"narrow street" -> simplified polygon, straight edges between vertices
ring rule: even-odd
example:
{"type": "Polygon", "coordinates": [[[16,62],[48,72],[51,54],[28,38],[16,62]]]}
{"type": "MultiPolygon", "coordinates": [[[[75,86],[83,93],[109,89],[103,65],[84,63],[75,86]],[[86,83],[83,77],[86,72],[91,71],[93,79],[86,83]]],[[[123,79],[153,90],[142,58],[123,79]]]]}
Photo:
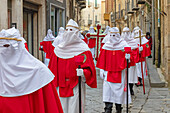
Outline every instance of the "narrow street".
{"type": "MultiPolygon", "coordinates": [[[[138,87],[134,86],[134,88],[135,96],[132,96],[132,100],[134,102],[129,105],[129,113],[170,113],[170,92],[168,88],[154,88],[150,87],[149,78],[148,76],[145,80],[145,87],[146,93],[144,96],[143,91],[143,87],[138,87]]],[[[86,113],[101,113],[103,112],[104,104],[102,100],[102,82],[103,82],[100,78],[98,73],[98,88],[96,89],[92,89],[88,87],[87,86],[86,97],[86,113]]],[[[123,106],[123,113],[126,113],[126,106],[123,106]]],[[[113,107],[113,113],[115,113],[116,112],[115,107],[114,105],[113,107]]],[[[149,70],[149,73],[153,74],[155,74],[150,72],[153,70],[149,70]]]]}

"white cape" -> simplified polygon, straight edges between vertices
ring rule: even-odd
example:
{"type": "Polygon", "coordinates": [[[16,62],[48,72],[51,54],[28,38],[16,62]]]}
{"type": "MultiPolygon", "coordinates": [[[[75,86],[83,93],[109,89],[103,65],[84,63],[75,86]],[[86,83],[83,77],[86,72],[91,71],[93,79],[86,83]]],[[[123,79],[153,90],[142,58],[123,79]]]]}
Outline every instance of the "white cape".
{"type": "Polygon", "coordinates": [[[34,92],[51,82],[54,78],[54,76],[50,70],[40,61],[35,58],[25,49],[24,44],[23,42],[20,42],[18,46],[18,49],[15,49],[11,46],[7,47],[0,47],[0,96],[7,97],[12,97],[26,95],[34,92]]]}

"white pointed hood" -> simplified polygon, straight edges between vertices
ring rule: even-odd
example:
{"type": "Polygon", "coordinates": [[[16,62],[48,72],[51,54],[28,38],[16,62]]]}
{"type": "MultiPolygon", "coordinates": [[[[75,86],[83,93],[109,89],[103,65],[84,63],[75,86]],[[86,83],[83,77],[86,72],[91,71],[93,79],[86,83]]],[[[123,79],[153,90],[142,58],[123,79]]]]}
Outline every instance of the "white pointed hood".
{"type": "Polygon", "coordinates": [[[55,37],[53,36],[52,31],[51,29],[48,29],[47,34],[43,41],[54,41],[55,37]]]}
{"type": "Polygon", "coordinates": [[[138,47],[138,43],[137,43],[136,39],[133,38],[130,30],[128,27],[125,27],[122,32],[121,37],[122,39],[126,41],[129,46],[133,48],[131,49],[134,49],[138,47]]]}
{"type": "Polygon", "coordinates": [[[83,40],[79,38],[79,27],[78,25],[74,20],[70,19],[66,27],[66,30],[64,34],[63,35],[63,39],[62,43],[61,43],[55,47],[54,51],[56,55],[57,56],[64,59],[73,58],[73,57],[78,55],[86,51],[89,51],[89,49],[87,45],[83,40]]]}
{"type": "Polygon", "coordinates": [[[92,25],[89,29],[89,32],[87,33],[96,33],[93,26],[92,25]]]}
{"type": "Polygon", "coordinates": [[[57,37],[55,38],[53,44],[51,44],[55,47],[60,44],[63,40],[63,35],[65,31],[66,30],[62,27],[60,27],[59,30],[57,37]]]}
{"type": "Polygon", "coordinates": [[[108,26],[106,26],[106,30],[105,28],[104,34],[108,34],[110,27],[108,26]]]}
{"type": "Polygon", "coordinates": [[[2,30],[0,33],[0,59],[0,96],[9,97],[21,96],[24,95],[32,93],[36,91],[52,81],[54,77],[54,76],[50,70],[41,62],[31,55],[25,48],[23,41],[22,41],[18,30],[14,28],[6,30],[2,30]],[[8,47],[4,47],[5,43],[11,45],[8,47]]]}
{"type": "Polygon", "coordinates": [[[145,36],[140,28],[138,26],[136,27],[135,27],[132,33],[132,35],[136,40],[138,43],[139,45],[140,43],[139,34],[139,30],[141,30],[141,35],[142,39],[141,44],[146,44],[149,40],[146,39],[145,36]]]}
{"type": "Polygon", "coordinates": [[[129,47],[127,43],[125,43],[127,42],[122,39],[121,38],[119,33],[119,29],[116,27],[114,27],[109,29],[110,33],[110,36],[108,37],[109,39],[104,45],[102,48],[106,50],[121,50],[125,48],[123,47],[129,47]]]}

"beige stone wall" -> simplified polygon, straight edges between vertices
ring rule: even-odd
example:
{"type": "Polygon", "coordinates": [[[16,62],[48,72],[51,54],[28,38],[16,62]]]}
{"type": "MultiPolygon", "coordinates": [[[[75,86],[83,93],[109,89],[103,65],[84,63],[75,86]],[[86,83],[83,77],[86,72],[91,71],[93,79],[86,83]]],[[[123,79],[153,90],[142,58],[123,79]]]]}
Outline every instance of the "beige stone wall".
{"type": "Polygon", "coordinates": [[[23,37],[23,1],[22,0],[20,1],[16,0],[12,0],[12,23],[17,23],[17,30],[18,28],[20,32],[23,37]]]}
{"type": "Polygon", "coordinates": [[[160,3],[162,3],[161,6],[161,10],[165,12],[168,15],[166,16],[161,16],[161,68],[164,74],[167,81],[170,82],[170,25],[169,27],[170,23],[170,3],[168,4],[167,0],[164,0],[160,3]]]}
{"type": "Polygon", "coordinates": [[[0,15],[0,30],[5,29],[9,28],[8,27],[8,14],[7,10],[8,12],[7,7],[7,0],[1,0],[0,7],[0,12],[1,10],[0,15]]]}
{"type": "Polygon", "coordinates": [[[105,0],[102,0],[101,3],[101,10],[102,8],[101,13],[101,22],[102,28],[105,28],[106,25],[105,24],[104,18],[105,8],[105,0]]]}

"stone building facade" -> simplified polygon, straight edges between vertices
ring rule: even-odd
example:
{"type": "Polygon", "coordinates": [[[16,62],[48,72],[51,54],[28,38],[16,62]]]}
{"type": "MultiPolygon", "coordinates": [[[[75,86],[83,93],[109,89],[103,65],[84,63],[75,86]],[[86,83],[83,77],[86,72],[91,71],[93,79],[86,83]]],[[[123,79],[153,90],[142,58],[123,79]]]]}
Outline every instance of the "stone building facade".
{"type": "Polygon", "coordinates": [[[60,27],[65,27],[66,21],[65,22],[66,18],[65,20],[66,16],[66,0],[46,0],[47,7],[46,12],[47,10],[47,16],[46,14],[47,20],[46,18],[47,22],[47,29],[51,29],[53,31],[53,35],[56,36],[57,36],[59,28],[60,27]]]}
{"type": "MultiPolygon", "coordinates": [[[[160,42],[161,46],[161,52],[160,50],[161,58],[160,67],[162,71],[165,76],[166,80],[168,80],[169,83],[170,81],[170,1],[168,0],[161,0],[160,4],[161,10],[162,11],[165,13],[162,15],[161,16],[161,44],[160,42]]],[[[157,44],[158,46],[158,43],[157,44]]]]}
{"type": "Polygon", "coordinates": [[[106,14],[109,14],[109,18],[110,19],[106,20],[109,24],[112,27],[116,26],[117,27],[122,31],[122,29],[126,26],[128,26],[131,30],[138,25],[143,31],[145,33],[149,31],[151,31],[151,18],[150,13],[151,13],[149,9],[151,8],[146,5],[147,4],[143,4],[139,5],[138,2],[138,0],[106,0],[106,14]]]}
{"type": "Polygon", "coordinates": [[[39,42],[42,41],[42,40],[46,34],[46,1],[44,0],[1,0],[0,9],[1,10],[0,15],[0,30],[9,28],[13,26],[15,26],[20,32],[23,37],[24,37],[28,44],[29,52],[36,57],[41,59],[41,54],[39,51],[39,42]]]}

